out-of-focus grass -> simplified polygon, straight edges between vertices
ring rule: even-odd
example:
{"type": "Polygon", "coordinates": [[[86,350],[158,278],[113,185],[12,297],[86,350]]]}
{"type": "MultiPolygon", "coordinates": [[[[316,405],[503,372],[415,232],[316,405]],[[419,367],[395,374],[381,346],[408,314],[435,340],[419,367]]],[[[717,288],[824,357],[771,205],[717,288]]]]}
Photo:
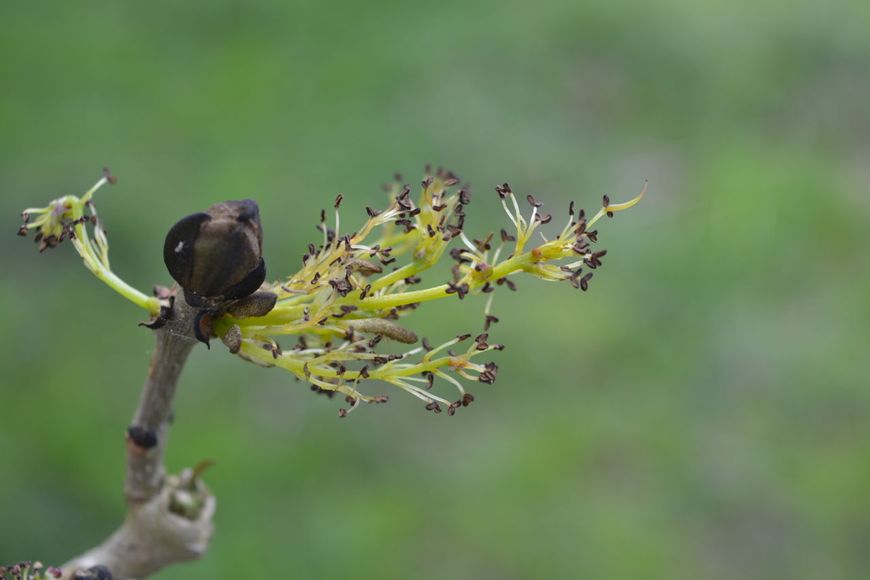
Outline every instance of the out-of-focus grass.
{"type": "MultiPolygon", "coordinates": [[[[20,208],[87,187],[106,163],[122,180],[97,201],[111,234],[113,266],[139,288],[167,280],[159,255],[164,233],[178,217],[222,199],[251,195],[261,202],[271,276],[290,273],[310,239],[318,210],[342,190],[348,200],[344,223],[383,199],[379,186],[397,168],[413,181],[424,161],[446,164],[476,185],[468,226],[479,233],[503,225],[491,186],[503,180],[548,202],[550,210],[634,193],[647,176],[651,193],[642,205],[601,228],[608,259],[587,295],[535,281],[519,280],[520,292],[497,296],[495,339],[507,343],[498,384],[474,389],[480,403],[451,419],[426,413],[416,402],[395,395],[389,406],[362,409],[343,422],[334,405],[283,374],[243,364],[219,350],[196,352],[183,377],[168,459],[172,469],[212,456],[218,462],[207,478],[219,497],[218,532],[204,561],[164,571],[160,578],[248,577],[252,568],[305,578],[859,578],[870,565],[870,408],[866,356],[870,342],[870,209],[867,161],[870,155],[870,10],[862,3],[629,2],[323,3],[304,7],[278,2],[53,3],[39,0],[0,7],[0,214],[8,237],[2,255],[0,338],[0,562],[34,557],[57,563],[101,539],[121,517],[122,439],[149,359],[150,336],[134,325],[142,316],[91,279],[68,246],[38,256],[31,244],[13,237],[20,208]]],[[[484,305],[450,301],[414,313],[414,328],[436,340],[464,330],[484,305]]]]}

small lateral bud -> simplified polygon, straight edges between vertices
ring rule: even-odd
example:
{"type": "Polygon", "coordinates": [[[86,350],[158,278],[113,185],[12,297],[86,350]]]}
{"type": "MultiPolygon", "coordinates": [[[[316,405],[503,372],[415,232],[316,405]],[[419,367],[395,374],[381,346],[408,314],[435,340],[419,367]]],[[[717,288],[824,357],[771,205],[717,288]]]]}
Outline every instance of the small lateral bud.
{"type": "Polygon", "coordinates": [[[129,427],[127,431],[127,439],[138,447],[147,450],[153,448],[158,444],[158,438],[156,433],[153,429],[146,427],[133,425],[129,427]]]}

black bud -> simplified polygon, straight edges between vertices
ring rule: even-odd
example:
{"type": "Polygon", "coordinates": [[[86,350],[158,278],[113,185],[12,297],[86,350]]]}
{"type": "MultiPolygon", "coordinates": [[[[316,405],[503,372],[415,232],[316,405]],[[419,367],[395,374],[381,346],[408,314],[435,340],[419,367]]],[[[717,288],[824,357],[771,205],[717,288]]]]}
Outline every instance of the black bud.
{"type": "Polygon", "coordinates": [[[158,440],[156,432],[150,428],[139,426],[130,426],[127,431],[128,438],[139,447],[145,449],[150,449],[154,447],[158,444],[158,440]]]}
{"type": "Polygon", "coordinates": [[[265,264],[262,258],[262,232],[257,203],[251,200],[225,202],[211,206],[206,212],[196,213],[181,219],[171,228],[166,237],[164,247],[164,261],[171,275],[185,291],[185,297],[196,302],[197,298],[216,299],[237,299],[249,295],[258,289],[265,279],[265,264]]]}

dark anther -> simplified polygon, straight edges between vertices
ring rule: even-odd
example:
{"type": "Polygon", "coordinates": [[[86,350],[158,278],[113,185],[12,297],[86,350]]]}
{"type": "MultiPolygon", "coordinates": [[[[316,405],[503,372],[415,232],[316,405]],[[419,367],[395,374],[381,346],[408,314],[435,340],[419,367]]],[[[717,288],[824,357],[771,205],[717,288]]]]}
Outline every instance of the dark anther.
{"type": "Polygon", "coordinates": [[[127,431],[128,439],[134,443],[137,446],[143,449],[150,449],[154,447],[158,444],[158,438],[154,429],[135,425],[129,427],[127,431]]]}
{"type": "Polygon", "coordinates": [[[344,297],[353,289],[351,283],[346,279],[343,278],[335,280],[329,280],[330,285],[340,296],[344,297]]]}
{"type": "Polygon", "coordinates": [[[113,175],[108,167],[104,167],[102,171],[103,171],[103,175],[109,184],[113,185],[117,183],[117,177],[113,175]]]}
{"type": "Polygon", "coordinates": [[[516,241],[516,237],[508,233],[505,229],[501,229],[500,233],[501,235],[501,240],[504,242],[512,242],[516,241]]]}
{"type": "Polygon", "coordinates": [[[346,409],[342,408],[341,407],[338,411],[338,414],[340,418],[346,418],[348,413],[346,409]]]}
{"type": "Polygon", "coordinates": [[[540,214],[536,214],[536,215],[535,219],[543,225],[550,223],[552,219],[552,214],[548,214],[541,216],[540,214]]]}
{"type": "Polygon", "coordinates": [[[603,203],[603,207],[605,207],[605,208],[610,205],[610,200],[608,195],[603,195],[603,199],[602,197],[603,203]]]}
{"type": "Polygon", "coordinates": [[[482,333],[475,338],[476,348],[477,350],[482,351],[487,349],[489,345],[486,342],[488,338],[488,333],[482,333]]]}
{"type": "Polygon", "coordinates": [[[489,330],[490,327],[492,323],[498,323],[499,319],[495,316],[487,314],[485,318],[484,330],[489,330]]]}
{"type": "Polygon", "coordinates": [[[466,334],[459,335],[456,337],[458,342],[462,342],[462,341],[466,340],[471,337],[471,334],[470,333],[466,333],[466,334]]]}
{"type": "Polygon", "coordinates": [[[445,226],[446,232],[447,230],[447,235],[445,235],[446,241],[450,241],[449,240],[460,235],[462,231],[462,227],[458,225],[449,224],[445,226]]]}
{"type": "Polygon", "coordinates": [[[359,371],[359,376],[362,378],[367,378],[369,377],[368,368],[367,366],[363,366],[359,371]]]}
{"type": "Polygon", "coordinates": [[[372,218],[376,217],[376,216],[380,215],[381,211],[372,208],[367,206],[366,211],[369,217],[372,218]]]}
{"type": "Polygon", "coordinates": [[[590,272],[585,275],[580,279],[579,284],[580,287],[582,291],[587,291],[588,287],[589,280],[593,277],[593,273],[590,272]]]}
{"type": "Polygon", "coordinates": [[[427,390],[431,390],[434,384],[434,375],[431,371],[427,371],[423,373],[423,374],[427,380],[427,390]]]}
{"type": "Polygon", "coordinates": [[[587,249],[588,249],[589,245],[587,238],[584,236],[577,240],[572,246],[572,250],[579,254],[585,254],[587,249]]]}
{"type": "Polygon", "coordinates": [[[433,349],[427,338],[424,337],[421,342],[421,343],[423,347],[426,351],[432,351],[433,349]]]}
{"type": "Polygon", "coordinates": [[[321,209],[320,212],[320,222],[321,224],[325,222],[326,218],[326,216],[325,209],[321,209]]]}
{"type": "Polygon", "coordinates": [[[473,240],[475,246],[478,250],[482,252],[487,251],[491,249],[491,242],[493,235],[491,231],[485,238],[481,240],[476,240],[478,239],[473,240]]]}
{"type": "Polygon", "coordinates": [[[311,391],[317,394],[323,395],[331,399],[335,396],[336,391],[322,388],[316,385],[312,384],[310,388],[311,391]]]}
{"type": "Polygon", "coordinates": [[[513,193],[508,183],[504,183],[496,187],[495,189],[501,199],[505,199],[508,194],[513,193]]]}
{"type": "Polygon", "coordinates": [[[471,200],[471,196],[469,192],[463,188],[458,191],[459,201],[460,205],[466,205],[470,204],[471,200]]]}
{"type": "Polygon", "coordinates": [[[528,203],[534,207],[538,208],[542,207],[543,204],[536,199],[533,195],[529,194],[526,197],[528,203]]]}
{"type": "Polygon", "coordinates": [[[470,263],[471,259],[468,258],[463,255],[463,249],[459,247],[450,249],[450,257],[460,263],[470,263]]]}
{"type": "Polygon", "coordinates": [[[432,411],[437,414],[441,413],[442,411],[441,407],[438,402],[434,401],[432,401],[425,406],[426,410],[431,411],[432,411]]]}
{"type": "Polygon", "coordinates": [[[412,205],[410,199],[410,188],[406,186],[402,191],[396,198],[396,202],[398,206],[401,210],[408,211],[412,210],[412,205]]]}
{"type": "Polygon", "coordinates": [[[371,284],[367,284],[360,293],[360,300],[365,299],[371,289],[371,284]]]}
{"type": "Polygon", "coordinates": [[[574,202],[572,199],[569,204],[569,215],[573,216],[574,214],[574,202]]]}
{"type": "Polygon", "coordinates": [[[494,384],[498,370],[497,364],[490,362],[485,364],[485,371],[481,373],[478,378],[479,381],[486,384],[494,384]]]}
{"type": "Polygon", "coordinates": [[[339,208],[343,199],[343,195],[344,194],[340,193],[336,196],[334,203],[334,208],[337,209],[339,208]]]}
{"type": "Polygon", "coordinates": [[[467,407],[468,406],[475,400],[473,395],[469,393],[465,393],[461,399],[461,403],[463,407],[467,407]]]}
{"type": "Polygon", "coordinates": [[[602,265],[600,258],[607,254],[606,250],[600,250],[602,251],[595,252],[591,254],[586,258],[585,257],[584,262],[590,269],[596,269],[597,267],[602,265]]]}

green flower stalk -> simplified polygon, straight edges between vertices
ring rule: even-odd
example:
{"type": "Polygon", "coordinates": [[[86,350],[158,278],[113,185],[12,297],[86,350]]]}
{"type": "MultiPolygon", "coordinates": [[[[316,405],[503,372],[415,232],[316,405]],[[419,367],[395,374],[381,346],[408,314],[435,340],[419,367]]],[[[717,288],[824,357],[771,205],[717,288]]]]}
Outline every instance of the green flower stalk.
{"type": "MultiPolygon", "coordinates": [[[[389,187],[389,203],[383,210],[367,208],[368,218],[356,232],[342,232],[340,218],[341,194],[334,200],[334,223],[328,224],[325,210],[321,212],[318,228],[322,236],[319,245],[309,244],[299,271],[286,279],[264,283],[248,297],[204,298],[184,287],[187,303],[202,308],[195,324],[197,335],[204,341],[218,336],[233,354],[262,366],[282,368],[310,384],[313,391],[331,396],[341,393],[349,407],[338,410],[342,418],[363,403],[385,403],[387,395],[369,393],[365,385],[374,381],[389,384],[424,401],[427,410],[451,414],[475,400],[463,385],[469,382],[494,383],[498,370],[496,363],[479,359],[504,347],[489,341],[489,327],[499,319],[491,313],[493,291],[503,287],[515,290],[515,276],[528,274],[546,281],[562,281],[585,292],[595,269],[601,266],[606,251],[592,249],[598,240],[596,222],[635,205],[646,193],[646,182],[639,195],[624,203],[611,203],[607,195],[591,219],[571,202],[564,227],[549,239],[539,231],[554,219],[532,195],[525,196],[530,208],[526,213],[508,183],[495,187],[511,227],[475,240],[465,234],[466,211],[472,196],[452,172],[428,171],[416,194],[399,180],[389,187]],[[400,321],[425,302],[447,298],[458,299],[486,293],[483,334],[462,334],[433,347],[400,321]],[[421,276],[445,258],[453,260],[452,279],[430,286],[423,285],[421,276]],[[457,391],[457,398],[438,395],[432,386],[441,380],[457,391]],[[382,339],[412,346],[393,352],[383,352],[382,339]],[[295,337],[295,345],[281,345],[287,337],[295,337]]],[[[108,243],[92,201],[93,192],[114,178],[107,174],[81,198],[65,196],[40,209],[26,210],[21,233],[34,229],[42,252],[69,237],[89,268],[100,280],[151,314],[154,327],[171,312],[173,293],[161,288],[151,298],[121,281],[109,268],[108,243]]],[[[256,203],[247,200],[221,204],[179,222],[183,235],[213,217],[216,224],[230,215],[254,228],[240,239],[263,245],[256,203]]],[[[166,260],[189,249],[170,232],[166,260]]],[[[262,259],[243,280],[261,282],[266,273],[262,259]]],[[[195,259],[187,257],[180,272],[190,272],[195,259]]]]}

